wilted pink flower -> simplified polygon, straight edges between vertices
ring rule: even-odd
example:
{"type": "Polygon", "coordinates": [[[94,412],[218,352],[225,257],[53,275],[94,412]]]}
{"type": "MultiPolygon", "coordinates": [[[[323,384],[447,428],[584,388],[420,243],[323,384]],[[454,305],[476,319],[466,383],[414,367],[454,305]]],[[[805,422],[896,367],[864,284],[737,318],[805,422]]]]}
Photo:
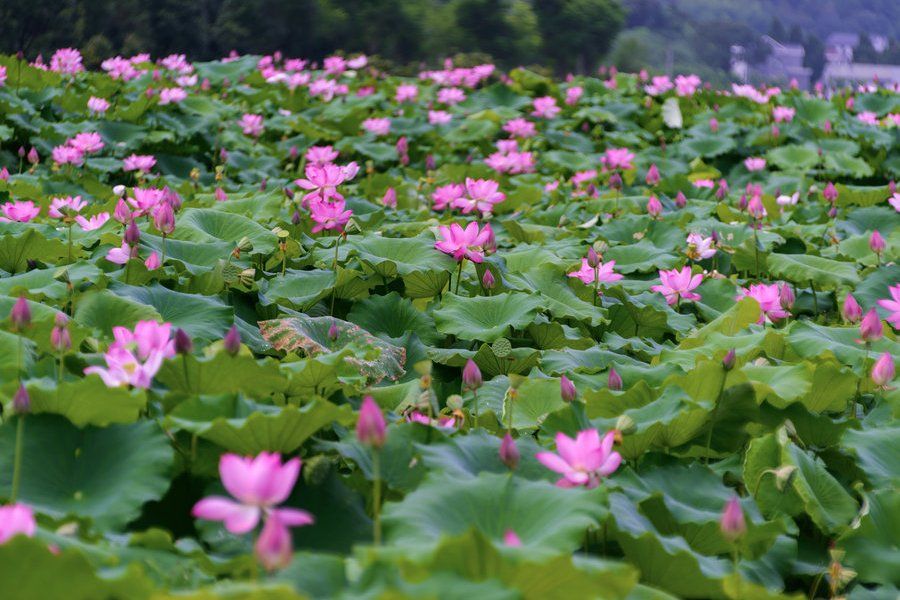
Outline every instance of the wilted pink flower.
{"type": "Polygon", "coordinates": [[[571,487],[584,486],[590,489],[598,486],[601,478],[613,474],[620,464],[623,457],[612,449],[615,439],[615,431],[607,432],[601,440],[597,429],[589,429],[578,433],[575,439],[570,438],[561,432],[556,435],[557,454],[549,452],[541,452],[536,455],[537,460],[553,471],[564,476],[557,481],[558,487],[571,487]]]}
{"type": "Polygon", "coordinates": [[[651,286],[651,290],[661,293],[665,296],[666,300],[669,305],[676,305],[681,299],[690,300],[700,300],[701,296],[691,291],[696,288],[702,283],[703,277],[702,272],[693,276],[690,267],[686,266],[679,270],[675,269],[669,270],[660,270],[659,273],[661,284],[657,285],[651,286]]]}
{"type": "Polygon", "coordinates": [[[568,277],[574,277],[579,279],[586,284],[590,284],[594,282],[596,278],[599,283],[611,283],[619,280],[623,278],[622,274],[615,273],[614,269],[616,261],[612,260],[605,263],[599,261],[596,268],[590,266],[590,261],[586,258],[582,258],[582,261],[580,270],[568,273],[568,277]]]}
{"type": "Polygon", "coordinates": [[[226,529],[233,534],[244,534],[254,529],[261,518],[271,519],[274,515],[277,525],[288,526],[300,526],[314,523],[314,518],[306,511],[290,508],[275,508],[288,498],[295,484],[301,468],[301,459],[294,458],[282,463],[280,454],[263,452],[254,458],[227,453],[220,458],[219,471],[222,484],[235,500],[221,496],[210,496],[202,499],[193,506],[192,514],[197,518],[216,521],[223,521],[226,529]]]}
{"type": "Polygon", "coordinates": [[[690,233],[686,238],[687,246],[686,255],[693,260],[700,260],[710,258],[715,255],[716,249],[713,241],[711,237],[704,237],[698,233],[690,233]]]}
{"type": "Polygon", "coordinates": [[[37,217],[40,212],[41,208],[32,201],[13,201],[7,202],[2,205],[2,211],[4,216],[0,218],[0,222],[20,222],[27,223],[37,217]]]}
{"type": "Polygon", "coordinates": [[[364,130],[377,136],[387,135],[390,132],[391,122],[389,118],[368,118],[362,122],[362,127],[364,130]]]}
{"type": "Polygon", "coordinates": [[[444,210],[453,204],[458,199],[462,199],[466,192],[465,187],[461,184],[452,183],[436,188],[432,195],[433,204],[432,208],[435,210],[444,210]]]}
{"type": "Polygon", "coordinates": [[[107,212],[102,212],[87,218],[80,215],[76,216],[75,220],[83,231],[92,231],[101,228],[110,218],[110,214],[107,212]]]}
{"type": "Polygon", "coordinates": [[[150,171],[156,163],[155,157],[151,155],[139,155],[133,154],[123,159],[123,170],[127,172],[134,171],[138,171],[142,173],[149,173],[150,171]]]}
{"type": "Polygon", "coordinates": [[[434,125],[440,125],[449,123],[452,119],[452,116],[449,112],[441,110],[428,110],[428,120],[429,124],[434,125]]]}
{"type": "Polygon", "coordinates": [[[249,113],[244,113],[238,123],[245,135],[256,138],[262,134],[264,129],[263,116],[249,113]]]}
{"type": "Polygon", "coordinates": [[[52,56],[50,62],[50,70],[58,73],[67,74],[74,74],[84,70],[82,63],[82,55],[77,49],[69,48],[62,48],[57,50],[52,56]]]}
{"type": "Polygon", "coordinates": [[[103,114],[109,109],[110,105],[108,101],[102,98],[91,96],[87,102],[87,106],[90,111],[99,114],[103,114]]]}
{"type": "Polygon", "coordinates": [[[783,106],[775,106],[772,112],[773,118],[776,123],[784,122],[788,122],[792,121],[794,117],[796,112],[794,108],[787,107],[783,106]]]}
{"type": "Polygon", "coordinates": [[[856,341],[861,343],[866,342],[866,343],[876,341],[883,337],[883,325],[876,310],[872,308],[864,316],[860,324],[860,339],[856,341]]]}
{"type": "Polygon", "coordinates": [[[356,427],[356,434],[359,441],[366,445],[370,445],[376,448],[381,448],[386,441],[386,423],[384,417],[380,408],[371,396],[366,396],[362,402],[356,427]]]}
{"type": "Polygon", "coordinates": [[[175,87],[171,88],[164,88],[160,90],[159,99],[159,105],[176,104],[187,98],[187,92],[183,89],[179,87],[175,87]]]}
{"type": "Polygon", "coordinates": [[[634,168],[632,162],[636,156],[626,148],[608,148],[601,158],[601,162],[607,169],[614,170],[614,169],[627,170],[634,168]]]}
{"type": "Polygon", "coordinates": [[[888,322],[896,329],[900,329],[900,283],[889,287],[889,291],[891,295],[891,299],[882,299],[878,300],[878,304],[885,309],[891,312],[887,319],[888,322]]]}
{"type": "Polygon", "coordinates": [[[321,165],[331,163],[338,158],[339,154],[330,144],[325,146],[312,146],[306,150],[305,158],[308,164],[321,165]]]}
{"type": "Polygon", "coordinates": [[[764,169],[766,165],[766,159],[759,157],[749,157],[744,160],[744,164],[748,171],[754,172],[759,171],[764,169]]]}
{"type": "Polygon", "coordinates": [[[873,365],[871,371],[871,377],[874,383],[880,388],[885,389],[889,389],[888,384],[894,379],[895,373],[895,368],[894,361],[890,353],[885,352],[879,357],[873,365]]]}
{"type": "Polygon", "coordinates": [[[788,317],[791,314],[785,310],[781,298],[781,290],[778,284],[761,284],[753,284],[748,288],[740,288],[737,299],[739,300],[745,297],[752,297],[760,304],[761,312],[758,323],[763,324],[767,318],[772,321],[788,317]]]}
{"type": "Polygon", "coordinates": [[[459,262],[466,258],[475,263],[481,263],[483,259],[483,248],[488,242],[492,234],[491,224],[486,224],[480,232],[477,222],[471,222],[464,229],[455,222],[448,227],[444,226],[437,227],[440,238],[435,244],[435,248],[451,256],[459,262]]]}
{"type": "Polygon", "coordinates": [[[491,213],[494,205],[499,203],[505,200],[505,194],[499,191],[499,182],[489,179],[474,179],[467,177],[465,182],[466,196],[453,200],[452,207],[461,209],[463,214],[468,214],[475,210],[485,216],[491,213]]]}
{"type": "Polygon", "coordinates": [[[533,110],[531,114],[536,117],[550,119],[555,118],[561,110],[557,105],[556,99],[551,96],[544,96],[533,99],[533,110]]]}
{"type": "Polygon", "coordinates": [[[0,506],[0,544],[4,544],[17,535],[23,535],[29,537],[33,537],[36,531],[36,523],[32,509],[29,506],[19,503],[10,505],[0,506]]]}
{"type": "Polygon", "coordinates": [[[503,130],[511,135],[511,136],[521,138],[530,138],[537,134],[535,124],[521,117],[518,117],[505,123],[503,127],[503,130]]]}
{"type": "Polygon", "coordinates": [[[723,535],[728,541],[733,542],[740,538],[746,531],[746,525],[744,515],[738,498],[734,495],[726,504],[723,510],[720,521],[720,529],[723,535]]]}
{"type": "Polygon", "coordinates": [[[349,220],[352,214],[352,210],[345,209],[345,203],[343,199],[331,201],[317,199],[309,203],[309,207],[312,220],[316,223],[312,230],[313,234],[323,230],[334,230],[343,231],[343,228],[349,220]]]}

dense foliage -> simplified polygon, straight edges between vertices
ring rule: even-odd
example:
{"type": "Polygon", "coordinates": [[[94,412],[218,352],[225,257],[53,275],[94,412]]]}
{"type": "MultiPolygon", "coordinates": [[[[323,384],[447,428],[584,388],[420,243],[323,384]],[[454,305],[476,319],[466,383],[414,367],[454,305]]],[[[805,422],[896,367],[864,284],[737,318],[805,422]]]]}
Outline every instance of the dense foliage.
{"type": "Polygon", "coordinates": [[[174,55],[152,64],[147,56],[106,61],[103,72],[84,72],[77,52],[64,49],[37,65],[0,57],[0,399],[0,598],[629,598],[895,598],[900,580],[900,396],[894,378],[900,320],[900,197],[888,181],[900,175],[900,94],[871,85],[825,97],[771,88],[705,89],[697,77],[641,79],[629,74],[555,81],[526,70],[452,67],[405,79],[378,72],[361,57],[327,59],[321,68],[275,55],[193,63],[174,55]]]}

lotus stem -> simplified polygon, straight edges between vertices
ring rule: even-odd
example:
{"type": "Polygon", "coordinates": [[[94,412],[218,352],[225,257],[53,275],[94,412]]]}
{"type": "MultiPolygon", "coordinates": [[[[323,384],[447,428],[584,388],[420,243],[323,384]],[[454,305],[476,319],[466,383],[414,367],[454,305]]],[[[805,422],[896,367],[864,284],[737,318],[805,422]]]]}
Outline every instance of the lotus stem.
{"type": "Polygon", "coordinates": [[[381,546],[381,528],[380,515],[381,493],[380,453],[380,449],[373,449],[372,462],[373,460],[373,538],[375,546],[381,546]]]}

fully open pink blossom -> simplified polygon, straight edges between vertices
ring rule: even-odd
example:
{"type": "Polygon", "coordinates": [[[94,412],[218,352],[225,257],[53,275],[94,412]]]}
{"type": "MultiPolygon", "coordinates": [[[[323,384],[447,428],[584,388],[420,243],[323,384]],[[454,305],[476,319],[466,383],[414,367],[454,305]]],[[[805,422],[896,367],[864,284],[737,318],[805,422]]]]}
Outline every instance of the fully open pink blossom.
{"type": "Polygon", "coordinates": [[[288,498],[295,484],[301,468],[301,460],[295,457],[283,464],[279,453],[262,452],[254,458],[227,453],[221,456],[219,464],[219,473],[223,486],[235,500],[222,496],[209,496],[200,500],[194,505],[192,513],[195,517],[207,520],[222,521],[229,532],[236,534],[244,534],[254,529],[263,517],[279,519],[275,525],[292,526],[308,525],[314,522],[312,515],[305,511],[291,508],[275,508],[288,498]]]}
{"type": "Polygon", "coordinates": [[[58,73],[67,74],[74,74],[85,70],[82,64],[82,55],[77,49],[69,48],[62,48],[57,50],[52,56],[50,62],[50,70],[58,73]]]}
{"type": "Polygon", "coordinates": [[[33,537],[36,531],[36,523],[32,509],[28,506],[24,504],[19,503],[5,506],[0,506],[0,544],[4,544],[16,535],[24,535],[28,537],[33,537]]]}
{"type": "Polygon", "coordinates": [[[386,135],[390,132],[391,122],[389,118],[368,118],[362,122],[362,128],[366,131],[375,135],[380,136],[386,135]]]}
{"type": "Polygon", "coordinates": [[[461,209],[463,214],[468,214],[474,211],[478,211],[484,216],[488,215],[493,211],[493,206],[505,200],[505,194],[499,191],[499,182],[489,179],[475,179],[467,177],[465,183],[466,195],[453,201],[452,207],[461,209]]]}
{"type": "Polygon", "coordinates": [[[581,86],[574,86],[566,89],[566,94],[565,103],[568,105],[573,106],[577,104],[581,98],[583,94],[584,90],[581,86]]]}
{"type": "Polygon", "coordinates": [[[160,324],[154,321],[139,321],[133,331],[123,327],[113,327],[114,340],[104,356],[106,367],[92,366],[85,369],[85,374],[98,374],[109,388],[129,385],[139,388],[149,388],[164,359],[175,356],[174,341],[171,337],[171,323],[160,324]]]}
{"type": "Polygon", "coordinates": [[[900,284],[889,286],[889,291],[891,295],[891,299],[881,299],[877,301],[879,305],[892,313],[887,317],[887,321],[896,329],[900,329],[900,284]]]}
{"type": "Polygon", "coordinates": [[[687,237],[686,241],[688,246],[686,253],[691,260],[700,260],[710,258],[716,254],[716,249],[712,237],[705,237],[698,233],[690,233],[687,237]]]}
{"type": "Polygon", "coordinates": [[[315,224],[312,230],[313,234],[324,230],[334,230],[343,231],[344,226],[349,220],[352,215],[352,210],[345,209],[345,202],[343,199],[331,201],[319,200],[318,199],[309,203],[310,215],[315,224]]]}
{"type": "Polygon", "coordinates": [[[518,117],[505,123],[503,127],[503,130],[511,135],[511,136],[521,138],[529,138],[536,135],[536,128],[534,123],[521,117],[518,117]]]}
{"type": "Polygon", "coordinates": [[[164,88],[160,90],[159,99],[159,105],[177,104],[186,99],[188,95],[186,91],[179,87],[173,87],[171,88],[164,88]]]}
{"type": "Polygon", "coordinates": [[[463,184],[452,183],[436,188],[432,194],[433,210],[444,210],[449,207],[452,206],[453,202],[464,197],[466,190],[463,184]]]}
{"type": "Polygon", "coordinates": [[[776,123],[784,122],[788,122],[792,121],[797,111],[794,108],[782,106],[775,106],[772,112],[773,118],[776,123]]]}
{"type": "Polygon", "coordinates": [[[580,279],[583,283],[588,284],[594,283],[595,279],[601,283],[610,283],[623,279],[622,275],[614,272],[616,261],[612,260],[605,263],[599,262],[596,269],[591,267],[587,258],[582,258],[581,269],[568,273],[568,277],[572,277],[580,279]]]}
{"type": "Polygon", "coordinates": [[[55,218],[60,219],[80,212],[88,204],[79,196],[68,196],[66,197],[53,198],[48,212],[49,216],[55,218]]]}
{"type": "Polygon", "coordinates": [[[295,184],[309,192],[304,196],[302,204],[307,205],[315,201],[341,200],[345,199],[335,188],[354,177],[358,171],[356,163],[352,162],[344,167],[332,163],[322,164],[308,164],[305,169],[305,178],[295,180],[295,184]]]}
{"type": "Polygon", "coordinates": [[[636,155],[626,148],[608,148],[601,158],[601,162],[608,170],[628,170],[634,168],[633,161],[636,155]]]}
{"type": "Polygon", "coordinates": [[[264,127],[263,119],[262,115],[248,113],[244,113],[238,123],[244,134],[254,138],[258,137],[263,133],[264,127]]]}
{"type": "Polygon", "coordinates": [[[450,106],[458,104],[466,100],[466,95],[464,91],[456,87],[451,87],[438,90],[437,101],[442,104],[450,106]]]}
{"type": "Polygon", "coordinates": [[[788,317],[790,314],[782,305],[781,287],[779,283],[767,284],[751,284],[748,288],[740,288],[737,298],[739,300],[745,297],[750,297],[756,299],[760,306],[761,312],[758,323],[762,324],[768,319],[772,321],[788,317]]]}
{"type": "Polygon", "coordinates": [[[76,166],[82,165],[84,161],[84,151],[67,144],[54,147],[51,152],[51,159],[58,165],[70,164],[76,166]]]}
{"type": "Polygon", "coordinates": [[[402,84],[397,87],[395,94],[395,101],[399,103],[408,102],[415,102],[418,96],[419,91],[417,86],[414,84],[402,84]]]}
{"type": "Polygon", "coordinates": [[[573,487],[584,486],[590,489],[599,485],[601,479],[613,473],[621,465],[622,457],[618,452],[612,450],[615,439],[615,431],[607,432],[601,439],[596,428],[579,432],[574,440],[561,432],[556,435],[557,454],[550,452],[541,452],[536,454],[536,459],[546,467],[563,476],[556,482],[559,487],[573,487]]]}
{"type": "Polygon", "coordinates": [[[702,81],[696,74],[692,74],[688,75],[678,75],[675,79],[675,84],[676,94],[683,97],[692,96],[701,85],[702,81]]]}
{"type": "Polygon", "coordinates": [[[41,208],[32,201],[15,201],[7,202],[2,205],[2,212],[4,216],[0,218],[0,222],[20,222],[27,223],[37,217],[40,212],[41,208]]]}
{"type": "Polygon", "coordinates": [[[83,231],[92,231],[101,228],[110,218],[110,214],[105,211],[86,218],[83,216],[79,215],[75,217],[75,222],[80,226],[83,231]]]}
{"type": "Polygon", "coordinates": [[[133,154],[123,159],[123,170],[127,172],[134,171],[138,171],[142,173],[149,173],[150,171],[156,163],[156,158],[151,155],[139,155],[133,154]]]}
{"type": "Polygon", "coordinates": [[[464,229],[456,223],[446,226],[440,226],[438,230],[440,238],[435,244],[435,248],[451,256],[459,262],[466,258],[476,263],[481,263],[484,257],[483,250],[493,234],[489,223],[480,231],[477,222],[471,222],[464,229]]]}
{"type": "Polygon", "coordinates": [[[557,105],[556,99],[551,96],[544,96],[533,99],[533,109],[531,113],[533,116],[542,118],[551,119],[555,118],[561,110],[557,105]]]}
{"type": "Polygon", "coordinates": [[[452,119],[452,114],[446,111],[440,110],[428,110],[428,120],[429,124],[434,125],[441,125],[449,123],[452,119]]]}
{"type": "Polygon", "coordinates": [[[744,164],[747,170],[753,172],[760,171],[764,169],[766,165],[766,159],[759,157],[749,157],[744,160],[744,164]]]}
{"type": "Polygon", "coordinates": [[[307,149],[305,157],[308,164],[319,165],[324,165],[332,162],[338,158],[339,154],[330,144],[325,146],[312,146],[307,149]]]}
{"type": "Polygon", "coordinates": [[[676,305],[681,299],[690,300],[701,300],[701,295],[691,292],[702,283],[703,275],[699,273],[693,276],[690,267],[686,266],[680,270],[676,269],[668,270],[660,270],[659,273],[661,284],[657,285],[651,286],[651,290],[661,293],[665,296],[666,300],[669,305],[676,305]]]}

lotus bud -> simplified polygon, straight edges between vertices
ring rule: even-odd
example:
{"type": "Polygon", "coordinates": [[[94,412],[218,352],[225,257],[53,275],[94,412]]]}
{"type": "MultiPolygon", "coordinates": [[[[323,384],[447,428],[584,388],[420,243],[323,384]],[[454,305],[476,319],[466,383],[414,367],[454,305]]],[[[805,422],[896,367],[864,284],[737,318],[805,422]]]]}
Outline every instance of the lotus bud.
{"type": "Polygon", "coordinates": [[[113,218],[117,221],[123,224],[129,222],[132,218],[132,212],[126,202],[121,197],[117,203],[114,211],[113,218]]]}
{"type": "Polygon", "coordinates": [[[736,360],[736,353],[734,347],[727,352],[722,361],[722,366],[725,371],[730,371],[735,366],[736,360]]]}
{"type": "Polygon", "coordinates": [[[71,337],[68,328],[68,319],[65,314],[60,312],[55,315],[55,325],[51,332],[51,345],[57,352],[61,353],[67,351],[71,348],[71,337]]]}
{"type": "Polygon", "coordinates": [[[291,223],[296,226],[297,224],[298,226],[302,219],[302,217],[301,213],[297,210],[295,210],[292,215],[291,219],[291,223]]]}
{"type": "Polygon", "coordinates": [[[560,379],[560,391],[562,399],[566,402],[573,402],[577,397],[577,391],[572,381],[568,379],[564,374],[560,379]]]}
{"type": "Polygon", "coordinates": [[[871,342],[879,340],[883,337],[883,325],[878,314],[874,308],[868,311],[862,319],[860,326],[860,335],[862,340],[866,342],[871,342]]]}
{"type": "Polygon", "coordinates": [[[1,168],[0,169],[0,180],[4,181],[8,181],[10,176],[10,174],[7,168],[8,167],[3,167],[1,168]]]}
{"type": "Polygon", "coordinates": [[[216,187],[214,193],[215,200],[219,202],[224,202],[228,200],[227,193],[220,187],[216,187]]]}
{"type": "Polygon", "coordinates": [[[651,196],[647,204],[646,208],[648,213],[653,217],[658,217],[662,213],[663,209],[662,205],[656,196],[651,196]]]}
{"type": "Polygon", "coordinates": [[[718,132],[719,127],[719,123],[717,119],[714,117],[709,119],[709,126],[712,132],[714,133],[718,132]]]}
{"type": "Polygon", "coordinates": [[[720,528],[723,535],[728,541],[733,543],[741,537],[746,531],[746,524],[740,502],[738,498],[734,495],[725,505],[720,521],[720,528]]]}
{"type": "Polygon", "coordinates": [[[789,310],[793,307],[795,300],[795,295],[792,288],[788,283],[785,282],[780,284],[780,300],[781,304],[785,309],[789,310]]]}
{"type": "Polygon", "coordinates": [[[40,160],[39,155],[35,147],[31,147],[27,155],[27,159],[30,164],[34,165],[38,164],[40,160]]]}
{"type": "Polygon", "coordinates": [[[492,290],[495,286],[495,279],[490,270],[486,269],[482,278],[482,283],[483,287],[487,290],[492,290]]]}
{"type": "Polygon", "coordinates": [[[17,153],[19,158],[23,158],[25,157],[27,152],[26,151],[24,147],[25,146],[19,146],[17,153]]]}
{"type": "Polygon", "coordinates": [[[296,145],[292,145],[289,150],[289,157],[291,161],[295,161],[298,158],[299,154],[299,150],[296,145]]]}
{"type": "Polygon", "coordinates": [[[890,353],[884,352],[875,362],[871,370],[871,377],[874,383],[880,388],[886,388],[889,383],[894,379],[895,373],[895,368],[894,361],[890,353]]]}
{"type": "Polygon", "coordinates": [[[436,163],[433,155],[428,154],[425,159],[426,170],[431,171],[435,170],[436,166],[436,163]]]}
{"type": "Polygon", "coordinates": [[[715,197],[719,200],[723,200],[729,192],[729,187],[725,179],[720,179],[715,193],[715,197]]]}
{"type": "Polygon", "coordinates": [[[659,171],[657,167],[654,162],[649,168],[645,180],[648,186],[653,186],[657,185],[660,181],[661,177],[659,171]]]}
{"type": "Polygon", "coordinates": [[[828,213],[828,217],[833,219],[837,217],[838,211],[836,206],[832,206],[829,210],[828,213]]]}
{"type": "Polygon", "coordinates": [[[264,192],[267,188],[267,178],[264,177],[261,181],[260,183],[259,190],[264,192]]]}
{"type": "Polygon", "coordinates": [[[13,397],[13,409],[18,414],[24,414],[30,412],[30,397],[24,385],[21,382],[13,397]]]}
{"type": "Polygon", "coordinates": [[[294,200],[295,193],[293,189],[286,187],[282,189],[284,193],[286,198],[290,201],[294,200]]]}
{"type": "Polygon", "coordinates": [[[862,308],[855,299],[849,292],[845,298],[842,310],[842,316],[845,321],[852,324],[859,322],[862,316],[862,308]]]}
{"type": "Polygon", "coordinates": [[[718,245],[720,241],[720,237],[716,229],[711,230],[711,238],[712,242],[714,245],[718,245]]]}
{"type": "Polygon", "coordinates": [[[593,246],[590,246],[587,253],[587,261],[589,266],[593,268],[597,268],[601,261],[600,257],[596,251],[593,246]]]}
{"type": "Polygon", "coordinates": [[[522,542],[518,535],[511,529],[507,529],[504,534],[504,544],[508,547],[522,547],[522,542]]]}
{"type": "Polygon", "coordinates": [[[617,190],[621,190],[623,186],[623,181],[621,175],[617,172],[615,172],[610,175],[609,180],[609,185],[612,189],[617,190]]]}
{"type": "Polygon", "coordinates": [[[140,238],[140,232],[135,221],[131,220],[127,226],[124,235],[124,239],[125,243],[134,248],[139,242],[140,238]]]}
{"type": "Polygon", "coordinates": [[[270,572],[287,567],[291,562],[293,554],[292,538],[289,527],[282,523],[277,513],[273,511],[267,518],[260,534],[254,545],[254,554],[266,570],[270,572]]]}
{"type": "Polygon", "coordinates": [[[500,460],[511,470],[515,470],[519,464],[520,458],[520,454],[515,441],[507,431],[502,441],[499,450],[500,460]]]}
{"type": "Polygon", "coordinates": [[[685,195],[682,191],[678,191],[675,198],[674,202],[677,208],[683,208],[687,205],[687,200],[685,195]]]}
{"type": "Polygon", "coordinates": [[[223,344],[225,351],[232,356],[236,356],[240,349],[241,343],[241,336],[236,325],[232,325],[223,339],[223,344]]]}
{"type": "Polygon", "coordinates": [[[481,371],[477,365],[472,359],[468,359],[466,364],[463,369],[462,373],[463,389],[476,390],[483,384],[481,371]]]}
{"type": "Polygon", "coordinates": [[[14,331],[21,331],[30,325],[32,316],[31,311],[25,296],[19,296],[11,309],[10,320],[14,331]]]}
{"type": "Polygon", "coordinates": [[[389,187],[386,191],[381,200],[382,205],[386,207],[395,208],[397,207],[397,195],[395,190],[393,187],[389,187]]]}
{"type": "Polygon", "coordinates": [[[623,381],[621,377],[617,372],[614,367],[611,366],[609,371],[607,384],[609,389],[613,391],[619,391],[623,389],[623,381]]]}
{"type": "Polygon", "coordinates": [[[333,321],[328,330],[328,338],[332,341],[336,341],[339,336],[339,330],[336,324],[333,321]]]}
{"type": "Polygon", "coordinates": [[[884,250],[886,246],[884,239],[878,230],[874,230],[871,235],[869,241],[869,247],[876,255],[880,256],[884,250]]]}
{"type": "Polygon", "coordinates": [[[219,153],[220,162],[225,163],[228,161],[229,156],[229,152],[223,147],[224,148],[220,148],[219,153]]]}
{"type": "Polygon", "coordinates": [[[359,441],[364,444],[380,449],[386,443],[386,423],[384,417],[380,408],[371,396],[366,396],[362,403],[356,427],[356,434],[359,441]]]}
{"type": "Polygon", "coordinates": [[[833,182],[828,182],[823,191],[823,197],[828,201],[834,203],[838,198],[839,194],[833,182]]]}
{"type": "Polygon", "coordinates": [[[174,211],[171,205],[165,202],[160,202],[154,211],[153,215],[154,227],[164,235],[169,235],[175,231],[175,220],[174,211]]]}
{"type": "Polygon", "coordinates": [[[188,333],[181,328],[177,328],[174,334],[174,345],[176,353],[183,355],[190,354],[193,349],[193,343],[191,338],[188,333]]]}

